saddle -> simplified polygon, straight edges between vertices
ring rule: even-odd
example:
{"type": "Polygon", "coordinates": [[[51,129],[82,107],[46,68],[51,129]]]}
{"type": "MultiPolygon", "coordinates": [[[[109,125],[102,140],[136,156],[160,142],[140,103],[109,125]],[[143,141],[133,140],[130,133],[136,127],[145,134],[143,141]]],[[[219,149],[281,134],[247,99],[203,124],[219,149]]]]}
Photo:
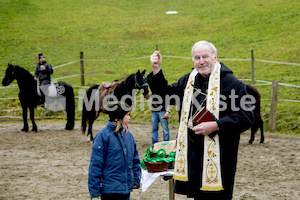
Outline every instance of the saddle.
{"type": "Polygon", "coordinates": [[[52,83],[48,85],[44,85],[40,86],[41,85],[37,84],[37,92],[38,96],[42,97],[42,93],[46,96],[52,98],[56,98],[58,93],[56,87],[56,85],[52,83]]]}
{"type": "MultiPolygon", "coordinates": [[[[103,105],[104,97],[111,94],[115,89],[117,86],[118,81],[116,79],[115,81],[111,83],[109,82],[102,82],[102,84],[97,88],[98,92],[96,93],[98,93],[96,99],[97,97],[96,101],[96,103],[98,99],[99,104],[100,112],[103,112],[103,105]]],[[[96,111],[96,116],[98,115],[99,111],[96,111]]]]}

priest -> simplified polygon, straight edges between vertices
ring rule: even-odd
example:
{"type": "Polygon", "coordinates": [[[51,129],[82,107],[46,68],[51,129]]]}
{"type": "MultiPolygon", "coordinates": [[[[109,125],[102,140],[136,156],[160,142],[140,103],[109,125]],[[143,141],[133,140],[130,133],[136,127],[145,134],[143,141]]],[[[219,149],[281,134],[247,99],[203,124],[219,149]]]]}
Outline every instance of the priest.
{"type": "Polygon", "coordinates": [[[177,145],[174,175],[175,182],[174,193],[183,194],[190,198],[197,200],[228,200],[232,199],[235,175],[238,156],[238,148],[241,133],[250,128],[253,123],[254,118],[252,110],[254,109],[254,98],[246,93],[246,86],[234,76],[232,71],[222,63],[217,62],[217,49],[212,43],[205,41],[199,41],[193,45],[191,52],[195,68],[183,76],[176,82],[172,84],[168,83],[161,68],[162,60],[162,56],[159,51],[155,51],[150,58],[153,71],[148,75],[147,80],[153,94],[156,94],[170,100],[169,104],[176,104],[179,108],[179,121],[180,123],[177,136],[177,145]],[[200,111],[204,108],[213,117],[208,120],[194,120],[199,118],[205,119],[205,116],[198,116],[204,113],[200,111]],[[180,98],[168,98],[166,97],[171,95],[176,95],[180,98]]]}

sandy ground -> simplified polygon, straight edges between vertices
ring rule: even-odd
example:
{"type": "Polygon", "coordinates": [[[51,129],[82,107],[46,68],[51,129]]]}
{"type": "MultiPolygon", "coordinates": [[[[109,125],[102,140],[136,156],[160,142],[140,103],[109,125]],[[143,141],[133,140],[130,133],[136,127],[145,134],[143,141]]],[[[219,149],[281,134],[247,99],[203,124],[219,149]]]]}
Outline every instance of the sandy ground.
{"type": "MultiPolygon", "coordinates": [[[[20,131],[22,127],[22,123],[0,123],[0,199],[89,199],[88,187],[87,186],[88,168],[92,144],[86,141],[86,137],[82,135],[79,127],[80,122],[76,122],[75,130],[69,131],[64,130],[64,123],[60,123],[37,121],[39,133],[31,132],[25,133],[20,131]]],[[[234,192],[234,200],[293,200],[300,199],[300,137],[296,137],[267,133],[265,144],[259,144],[259,137],[256,137],[255,143],[249,146],[248,142],[250,135],[249,131],[242,134],[240,145],[238,167],[234,192]]],[[[136,200],[169,200],[168,190],[170,185],[160,177],[155,180],[145,193],[140,188],[131,193],[131,199],[136,200]]],[[[138,145],[138,149],[141,157],[144,155],[145,151],[151,144],[151,126],[148,124],[130,124],[130,129],[133,134],[138,145]]],[[[94,134],[106,124],[98,122],[94,124],[94,134]]],[[[171,130],[171,139],[175,138],[177,126],[170,126],[171,130]]],[[[176,200],[188,199],[181,195],[175,195],[176,200]]]]}

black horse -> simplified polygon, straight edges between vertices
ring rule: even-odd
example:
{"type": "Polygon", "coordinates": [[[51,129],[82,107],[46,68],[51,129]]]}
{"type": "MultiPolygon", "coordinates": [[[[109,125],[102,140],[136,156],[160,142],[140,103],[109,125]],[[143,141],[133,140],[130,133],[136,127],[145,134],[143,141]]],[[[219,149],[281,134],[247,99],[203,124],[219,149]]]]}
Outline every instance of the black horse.
{"type": "MultiPolygon", "coordinates": [[[[28,132],[27,111],[29,107],[30,113],[30,118],[32,122],[32,130],[37,132],[37,128],[34,117],[34,108],[41,103],[41,98],[37,92],[37,81],[35,81],[33,75],[25,69],[19,66],[15,66],[11,64],[8,64],[8,68],[6,69],[6,73],[3,79],[2,84],[4,86],[8,86],[12,81],[16,79],[19,87],[19,99],[21,103],[23,114],[23,118],[24,126],[22,131],[28,132]]],[[[75,110],[75,104],[73,88],[70,84],[63,82],[57,82],[57,90],[59,89],[58,93],[60,94],[57,96],[64,100],[65,105],[65,109],[67,113],[67,122],[65,128],[67,130],[71,130],[74,128],[75,110]]],[[[51,100],[55,101],[55,97],[51,100]]]]}
{"type": "MultiPolygon", "coordinates": [[[[82,114],[82,125],[81,123],[82,133],[84,134],[86,130],[87,122],[88,120],[88,129],[87,136],[89,136],[89,141],[93,141],[93,136],[92,129],[94,121],[97,119],[101,111],[98,104],[97,106],[95,102],[100,103],[95,100],[95,96],[97,95],[99,85],[93,85],[87,90],[84,98],[82,114]],[[92,103],[86,103],[86,101],[90,102],[92,103]]],[[[134,89],[137,89],[141,91],[147,100],[149,96],[148,92],[149,93],[148,87],[146,83],[147,81],[144,75],[145,73],[145,69],[142,73],[138,69],[137,73],[129,75],[123,82],[117,84],[117,85],[113,92],[114,97],[116,97],[118,101],[119,100],[125,95],[130,95],[127,97],[132,97],[132,93],[134,89]]],[[[131,98],[126,98],[125,101],[129,106],[132,106],[132,102],[133,103],[131,98]]]]}
{"type": "Polygon", "coordinates": [[[254,96],[255,100],[256,100],[255,105],[255,109],[253,110],[254,116],[254,123],[252,127],[251,128],[251,137],[249,141],[250,144],[252,144],[254,140],[255,136],[256,131],[257,133],[258,128],[260,128],[261,134],[260,143],[263,143],[264,141],[263,125],[263,121],[261,117],[260,110],[260,106],[261,96],[259,92],[255,87],[250,85],[246,85],[247,91],[250,95],[254,96]]]}

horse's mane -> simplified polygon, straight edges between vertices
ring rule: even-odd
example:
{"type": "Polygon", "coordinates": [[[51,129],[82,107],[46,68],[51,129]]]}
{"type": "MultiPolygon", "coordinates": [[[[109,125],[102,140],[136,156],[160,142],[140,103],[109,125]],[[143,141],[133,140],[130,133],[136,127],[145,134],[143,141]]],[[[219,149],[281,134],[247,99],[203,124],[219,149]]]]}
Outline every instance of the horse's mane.
{"type": "Polygon", "coordinates": [[[119,89],[122,89],[120,88],[125,89],[123,88],[127,89],[128,87],[128,86],[133,79],[133,78],[135,74],[132,74],[130,75],[123,81],[119,83],[119,89]]]}
{"type": "Polygon", "coordinates": [[[116,93],[114,94],[122,95],[126,94],[128,92],[130,92],[128,91],[134,88],[131,88],[127,87],[131,84],[131,80],[132,81],[135,74],[132,74],[128,76],[124,81],[120,82],[115,90],[116,93]]]}
{"type": "Polygon", "coordinates": [[[29,78],[33,78],[33,76],[29,71],[24,68],[17,65],[14,66],[19,70],[17,71],[21,72],[22,76],[29,77],[29,78]]]}
{"type": "Polygon", "coordinates": [[[129,80],[133,80],[132,79],[135,74],[134,73],[130,75],[123,81],[124,83],[125,84],[129,82],[131,81],[129,80]]]}

